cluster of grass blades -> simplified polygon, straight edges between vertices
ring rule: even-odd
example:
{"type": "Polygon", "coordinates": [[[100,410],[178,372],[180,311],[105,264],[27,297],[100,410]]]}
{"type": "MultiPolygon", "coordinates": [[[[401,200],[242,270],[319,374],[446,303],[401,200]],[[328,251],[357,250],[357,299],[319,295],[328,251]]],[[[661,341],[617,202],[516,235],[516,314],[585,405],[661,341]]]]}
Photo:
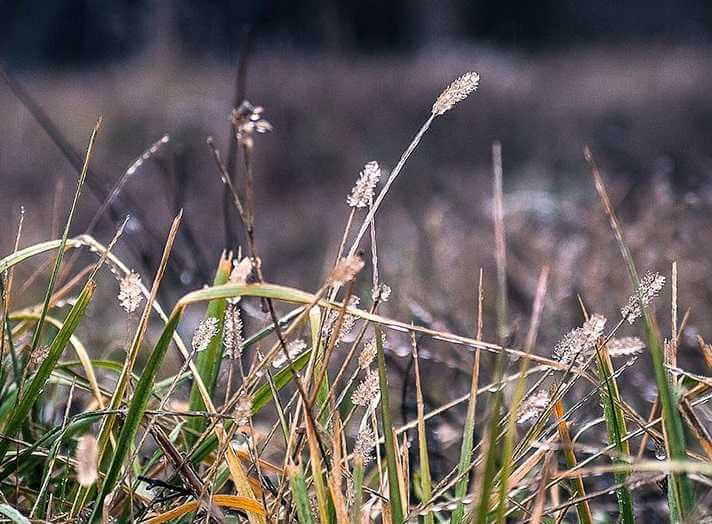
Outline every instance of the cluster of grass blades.
{"type": "MultiPolygon", "coordinates": [[[[642,416],[623,397],[620,378],[636,361],[617,366],[612,351],[622,343],[614,337],[625,321],[633,321],[632,308],[616,326],[604,333],[605,320],[582,309],[583,327],[572,330],[553,351],[538,344],[539,327],[546,319],[549,267],[542,268],[533,298],[528,333],[520,345],[509,317],[502,153],[500,144],[494,146],[494,209],[496,289],[493,301],[486,297],[482,270],[476,288],[474,338],[390,318],[378,312],[391,290],[379,281],[375,215],[430,125],[475,90],[480,77],[471,72],[453,82],[437,99],[430,114],[376,196],[381,171],[376,162],[367,163],[347,201],[352,208],[333,269],[314,293],[269,283],[262,273],[255,237],[250,154],[254,142],[237,142],[247,189],[242,196],[212,142],[217,168],[244,226],[248,257],[220,256],[212,285],[182,295],[169,311],[159,302],[159,292],[181,224],[182,212],[171,224],[149,289],[113,251],[124,226],[106,247],[89,235],[69,236],[98,128],[94,128],[61,239],[19,248],[0,260],[3,289],[3,309],[0,387],[0,516],[11,521],[166,522],[288,522],[313,523],[494,522],[646,522],[638,492],[666,480],[669,492],[667,512],[672,523],[704,517],[704,491],[712,474],[711,442],[696,410],[710,399],[710,379],[678,370],[666,356],[651,304],[654,294],[639,277],[599,172],[587,152],[597,189],[629,273],[633,290],[629,304],[643,319],[661,415],[642,416]],[[129,313],[130,333],[123,358],[110,359],[86,345],[87,313],[94,306],[95,290],[104,284],[107,265],[121,280],[121,304],[129,313]],[[466,394],[428,411],[428,381],[421,362],[421,346],[437,340],[472,358],[466,394]],[[416,418],[400,421],[393,397],[394,368],[387,337],[405,337],[412,348],[416,418]],[[43,301],[27,309],[13,308],[13,271],[42,255],[54,256],[43,301]],[[446,412],[462,419],[458,461],[444,474],[434,468],[433,423],[446,412]],[[89,251],[99,257],[84,271],[62,261],[66,250],[89,251]],[[485,304],[495,304],[497,342],[484,342],[485,304]],[[202,319],[189,344],[183,340],[188,310],[202,319]],[[363,276],[368,262],[358,252],[369,231],[371,283],[363,276]],[[664,460],[646,460],[646,442],[665,450],[664,460]],[[368,308],[354,301],[354,293],[366,290],[373,298],[368,308]],[[630,453],[635,441],[641,442],[641,454],[630,453]],[[698,446],[686,443],[689,432],[698,446]],[[673,382],[671,372],[684,374],[673,382]]],[[[232,118],[244,135],[244,120],[267,127],[252,104],[241,105],[232,118]]],[[[673,347],[685,325],[677,323],[674,292],[673,347]]]]}

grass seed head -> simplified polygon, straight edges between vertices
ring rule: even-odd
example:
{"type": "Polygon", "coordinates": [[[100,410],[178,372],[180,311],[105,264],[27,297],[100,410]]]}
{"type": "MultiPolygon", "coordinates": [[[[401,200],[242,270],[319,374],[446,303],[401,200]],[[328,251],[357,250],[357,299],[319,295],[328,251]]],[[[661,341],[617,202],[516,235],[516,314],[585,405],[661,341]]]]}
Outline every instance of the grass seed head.
{"type": "Polygon", "coordinates": [[[347,198],[347,202],[350,207],[359,208],[364,208],[369,206],[373,198],[375,188],[379,181],[381,176],[381,169],[376,161],[372,161],[367,163],[361,172],[350,194],[347,198]]]}
{"type": "Polygon", "coordinates": [[[243,335],[243,323],[237,303],[228,303],[225,310],[223,325],[223,342],[225,353],[228,358],[234,359],[239,358],[243,351],[245,342],[243,335]]]}
{"type": "Polygon", "coordinates": [[[523,424],[539,416],[539,415],[546,407],[550,401],[550,397],[548,391],[542,389],[528,397],[521,405],[518,411],[517,424],[523,424]]]}
{"type": "Polygon", "coordinates": [[[608,354],[612,357],[621,357],[638,355],[646,348],[645,344],[639,337],[624,337],[620,338],[612,338],[607,344],[608,354]]]}
{"type": "Polygon", "coordinates": [[[120,289],[118,296],[118,300],[121,306],[126,312],[130,314],[137,310],[143,299],[143,295],[140,283],[141,281],[140,276],[136,273],[132,271],[122,278],[119,283],[120,289]]]}
{"type": "Polygon", "coordinates": [[[206,317],[198,326],[194,332],[192,340],[192,344],[193,350],[197,352],[204,351],[208,346],[213,337],[217,334],[218,328],[218,322],[216,318],[212,317],[206,317]]]}
{"type": "Polygon", "coordinates": [[[353,450],[354,459],[362,460],[363,465],[367,465],[372,459],[372,454],[377,442],[374,432],[370,427],[366,427],[358,433],[353,450]]]}
{"type": "Polygon", "coordinates": [[[664,286],[666,278],[658,273],[647,272],[640,282],[640,287],[629,297],[627,305],[621,309],[621,314],[631,325],[640,317],[643,307],[651,303],[653,299],[657,296],[664,286]]]}
{"type": "Polygon", "coordinates": [[[468,72],[463,75],[454,81],[442,92],[433,105],[432,110],[433,115],[439,116],[451,109],[457,103],[465,99],[478,88],[480,78],[478,73],[474,72],[468,72]]]}
{"type": "Polygon", "coordinates": [[[352,402],[354,405],[366,407],[370,406],[378,396],[380,392],[379,379],[378,372],[374,370],[369,370],[366,376],[363,380],[355,389],[352,395],[352,402]]]}
{"type": "Polygon", "coordinates": [[[98,461],[98,454],[97,441],[94,435],[90,434],[86,434],[79,438],[76,450],[76,467],[77,479],[80,485],[84,487],[92,486],[98,479],[97,465],[98,461]]]}

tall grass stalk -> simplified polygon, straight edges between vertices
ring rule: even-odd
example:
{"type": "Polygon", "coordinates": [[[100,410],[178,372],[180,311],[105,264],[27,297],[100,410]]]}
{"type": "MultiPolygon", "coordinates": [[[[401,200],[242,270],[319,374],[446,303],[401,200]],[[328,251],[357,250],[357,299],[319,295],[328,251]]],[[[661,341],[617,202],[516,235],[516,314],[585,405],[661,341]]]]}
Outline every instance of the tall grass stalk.
{"type": "MultiPolygon", "coordinates": [[[[645,326],[645,332],[655,373],[655,378],[662,409],[668,456],[674,460],[684,461],[687,457],[685,436],[681,418],[674,392],[672,391],[665,366],[665,359],[659,335],[652,312],[641,295],[640,300],[645,326]]],[[[590,148],[585,148],[584,155],[590,166],[595,187],[609,221],[623,259],[627,267],[630,279],[635,293],[641,293],[641,284],[632,255],[624,239],[623,231],[613,208],[602,177],[594,160],[590,148]]],[[[670,476],[670,485],[673,497],[680,514],[672,517],[682,520],[694,510],[694,497],[689,479],[685,473],[672,472],[670,476]]]]}

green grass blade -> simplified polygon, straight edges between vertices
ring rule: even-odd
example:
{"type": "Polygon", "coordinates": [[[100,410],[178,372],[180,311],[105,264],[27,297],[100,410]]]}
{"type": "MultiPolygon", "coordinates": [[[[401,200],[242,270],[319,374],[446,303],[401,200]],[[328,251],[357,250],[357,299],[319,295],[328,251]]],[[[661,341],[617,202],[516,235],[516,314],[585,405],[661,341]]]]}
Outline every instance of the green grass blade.
{"type": "MultiPolygon", "coordinates": [[[[94,281],[89,281],[86,285],[64,321],[62,326],[50,345],[47,356],[43,361],[29,384],[18,398],[18,402],[9,419],[4,426],[3,431],[4,436],[13,437],[20,428],[35,402],[40,398],[45,385],[70,339],[83,317],[95,290],[95,285],[94,281]]],[[[0,444],[0,463],[4,457],[9,447],[10,441],[4,438],[0,444]]]]}
{"type": "Polygon", "coordinates": [[[149,399],[151,395],[154,382],[160,366],[171,343],[173,335],[182,317],[183,308],[179,308],[172,313],[153,351],[149,357],[129,403],[127,412],[109,467],[97,496],[90,522],[96,522],[100,521],[104,501],[118,481],[125,461],[133,444],[149,399]]]}
{"type": "Polygon", "coordinates": [[[304,477],[300,466],[291,465],[287,467],[297,512],[298,521],[302,524],[313,524],[314,522],[311,510],[311,506],[304,477]]]}
{"type": "Polygon", "coordinates": [[[391,512],[391,516],[393,524],[400,524],[404,522],[403,507],[400,494],[398,471],[396,460],[397,455],[393,433],[393,428],[390,410],[388,381],[384,350],[382,340],[382,332],[379,326],[375,326],[375,338],[377,349],[377,356],[381,401],[381,410],[382,431],[384,435],[385,443],[391,512]]]}
{"type": "MultiPolygon", "coordinates": [[[[491,495],[494,484],[494,480],[497,473],[496,464],[498,455],[497,442],[499,427],[500,410],[503,400],[503,385],[496,390],[492,405],[492,409],[488,423],[487,438],[483,452],[485,453],[484,462],[478,483],[479,487],[478,500],[475,501],[475,509],[473,523],[482,524],[486,523],[490,505],[491,495]]],[[[505,362],[505,358],[504,353],[500,353],[497,358],[495,368],[495,376],[497,381],[501,381],[504,372],[505,362]]]]}
{"type": "MultiPolygon", "coordinates": [[[[63,246],[62,239],[57,240],[53,240],[35,244],[13,253],[1,259],[0,260],[0,273],[3,273],[14,266],[34,256],[51,251],[55,250],[63,246]]],[[[75,247],[75,240],[71,239],[65,243],[65,247],[75,247]]]]}
{"type": "MultiPolygon", "coordinates": [[[[616,450],[622,458],[613,459],[615,463],[626,464],[622,457],[630,456],[630,449],[628,440],[623,438],[628,434],[623,411],[621,407],[621,399],[611,360],[604,345],[597,352],[598,369],[601,380],[605,386],[600,393],[610,444],[614,444],[616,450]]],[[[632,495],[625,483],[629,476],[627,472],[618,472],[613,477],[622,486],[616,490],[616,496],[619,508],[620,520],[623,524],[631,524],[635,522],[635,518],[632,495]]]]}
{"type": "Polygon", "coordinates": [[[97,122],[91,134],[87,148],[84,163],[77,184],[77,186],[69,212],[66,220],[64,229],[59,246],[58,252],[50,277],[46,292],[44,301],[39,319],[36,326],[30,346],[30,355],[35,351],[39,343],[46,315],[47,315],[54,288],[59,272],[68,238],[71,225],[84,182],[87,174],[89,162],[98,130],[101,123],[101,117],[97,122]]]}
{"type": "MultiPolygon", "coordinates": [[[[214,336],[211,340],[206,349],[198,354],[196,358],[196,367],[211,398],[214,393],[221,361],[223,356],[222,336],[214,336]]],[[[218,333],[222,332],[227,299],[217,299],[209,302],[207,306],[206,317],[216,318],[218,322],[218,333]]],[[[220,259],[214,280],[213,286],[223,285],[228,281],[231,269],[231,259],[224,255],[220,259]]],[[[207,409],[197,386],[194,382],[191,390],[190,401],[190,411],[201,411],[207,409]]],[[[200,417],[193,417],[188,423],[188,427],[194,430],[196,434],[201,433],[205,426],[206,420],[200,417]]]]}

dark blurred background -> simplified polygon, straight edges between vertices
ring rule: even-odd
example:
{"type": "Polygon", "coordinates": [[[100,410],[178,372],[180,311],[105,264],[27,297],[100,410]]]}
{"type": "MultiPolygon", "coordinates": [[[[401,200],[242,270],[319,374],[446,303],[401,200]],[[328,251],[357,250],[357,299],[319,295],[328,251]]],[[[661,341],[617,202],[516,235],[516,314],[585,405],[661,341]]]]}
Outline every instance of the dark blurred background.
{"type": "Polygon", "coordinates": [[[121,0],[117,1],[1,1],[0,44],[7,63],[20,68],[70,67],[87,68],[140,55],[158,36],[170,33],[178,52],[197,58],[207,56],[234,60],[239,50],[240,34],[244,26],[253,28],[263,46],[317,53],[326,51],[377,56],[385,54],[412,54],[430,46],[469,42],[529,53],[600,44],[613,45],[635,42],[676,44],[708,42],[712,25],[712,5],[702,0],[661,0],[653,2],[634,0],[625,2],[580,0],[527,2],[509,0],[497,2],[408,0],[381,2],[371,0],[334,2],[319,0],[304,1],[210,0],[202,2],[121,0]]]}
{"type": "MultiPolygon", "coordinates": [[[[172,216],[183,206],[186,215],[164,287],[164,301],[207,283],[226,240],[222,186],[205,139],[210,135],[226,155],[239,59],[247,59],[243,80],[247,100],[263,106],[274,131],[256,137],[253,164],[256,180],[256,237],[267,280],[314,290],[332,262],[348,215],[345,198],[364,163],[374,159],[390,170],[426,117],[435,98],[451,80],[470,69],[481,73],[481,90],[434,123],[392,190],[377,219],[382,279],[394,289],[384,315],[472,335],[476,274],[483,267],[487,294],[486,339],[493,340],[494,259],[491,214],[491,144],[500,139],[504,152],[505,203],[513,325],[525,331],[538,273],[547,263],[553,269],[538,351],[547,354],[562,334],[582,322],[575,295],[580,294],[591,309],[614,319],[631,291],[620,256],[598,202],[581,150],[588,143],[602,168],[640,268],[669,275],[672,261],[680,263],[680,306],[693,308],[680,356],[682,366],[700,367],[695,334],[712,338],[710,265],[706,247],[712,243],[712,44],[712,4],[701,0],[488,2],[482,1],[240,1],[0,1],[0,64],[46,113],[68,143],[81,154],[98,114],[105,116],[92,163],[92,184],[83,197],[73,233],[82,233],[106,194],[138,156],[165,133],[171,140],[136,172],[94,234],[106,243],[123,215],[134,215],[117,252],[150,282],[172,216]]],[[[0,241],[3,254],[11,251],[19,205],[27,209],[22,245],[57,236],[74,188],[77,172],[6,82],[0,82],[0,213],[4,220],[0,241]]],[[[447,398],[468,391],[469,380],[458,374],[470,364],[460,350],[444,346],[424,348],[446,365],[447,398]]],[[[648,377],[636,372],[624,386],[646,400],[648,377]]],[[[658,301],[662,331],[669,334],[669,286],[658,301]]],[[[388,342],[396,353],[407,355],[408,339],[388,342]]],[[[370,296],[366,277],[357,290],[364,300],[370,296]]],[[[115,285],[109,283],[104,293],[116,294],[115,285]]]]}

